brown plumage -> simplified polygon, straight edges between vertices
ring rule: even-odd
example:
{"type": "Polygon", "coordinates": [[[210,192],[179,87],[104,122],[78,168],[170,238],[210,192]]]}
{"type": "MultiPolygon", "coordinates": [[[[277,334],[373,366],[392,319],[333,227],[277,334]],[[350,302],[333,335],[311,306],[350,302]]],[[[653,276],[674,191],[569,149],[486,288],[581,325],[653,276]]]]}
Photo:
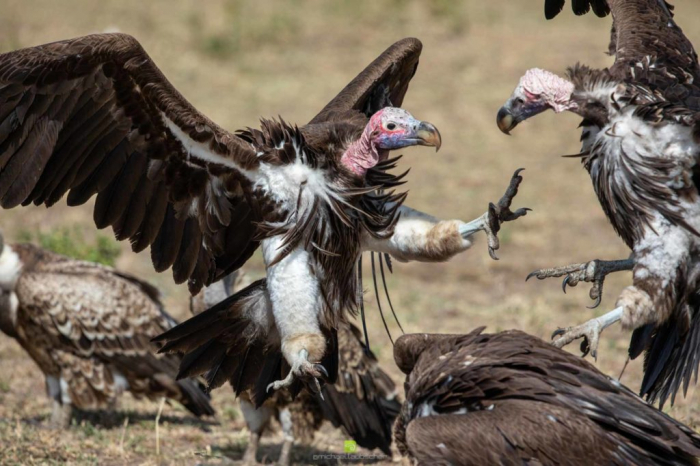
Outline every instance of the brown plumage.
{"type": "Polygon", "coordinates": [[[178,401],[197,416],[213,415],[214,411],[202,386],[195,379],[176,380],[179,358],[171,355],[156,356],[157,347],[149,339],[176,325],[175,321],[165,312],[154,287],[131,276],[102,265],[67,258],[28,244],[0,245],[0,279],[2,298],[0,305],[0,330],[18,341],[45,374],[47,391],[54,403],[53,422],[68,424],[72,405],[80,409],[103,409],[112,407],[123,392],[128,391],[137,397],[159,398],[164,397],[178,401]]]}
{"type": "MultiPolygon", "coordinates": [[[[663,0],[609,0],[601,2],[586,0],[579,3],[579,14],[588,10],[582,4],[591,4],[597,13],[611,10],[613,18],[611,52],[616,61],[610,67],[598,70],[581,65],[570,67],[566,80],[540,70],[529,70],[499,114],[499,126],[507,132],[520,122],[549,108],[559,112],[567,110],[582,116],[582,151],[578,156],[590,174],[599,201],[613,227],[634,254],[630,259],[617,264],[591,263],[532,272],[540,278],[566,275],[564,286],[583,280],[595,283],[590,296],[600,303],[605,274],[619,270],[633,270],[633,286],[625,289],[619,297],[616,310],[609,314],[622,322],[623,327],[633,331],[629,355],[634,358],[645,352],[645,375],[640,393],[663,404],[670,396],[672,402],[681,387],[686,391],[700,360],[700,315],[697,298],[699,258],[696,251],[700,240],[700,201],[697,164],[700,155],[700,66],[696,52],[672,16],[673,7],[663,0]]],[[[600,326],[594,322],[560,332],[564,335],[557,344],[564,344],[583,335],[595,350],[600,326]]],[[[563,1],[547,0],[546,5],[562,7],[563,1]]],[[[603,329],[615,319],[606,321],[603,329]]]]}
{"type": "MultiPolygon", "coordinates": [[[[361,446],[368,449],[379,449],[387,455],[391,455],[391,428],[400,408],[395,385],[388,375],[380,368],[375,357],[362,342],[359,330],[353,324],[342,324],[337,331],[338,358],[338,380],[334,385],[326,384],[318,395],[305,390],[293,395],[287,390],[277,391],[255,410],[253,400],[247,392],[241,394],[242,411],[251,435],[244,459],[249,463],[253,463],[261,436],[273,416],[277,418],[283,429],[285,440],[278,464],[289,464],[292,445],[295,441],[308,444],[313,440],[315,433],[325,420],[342,429],[361,446]]],[[[248,282],[241,270],[207,287],[198,295],[191,298],[191,311],[197,315],[210,306],[215,305],[244,287],[248,282]]]]}
{"type": "Polygon", "coordinates": [[[421,334],[405,335],[398,339],[394,348],[395,361],[406,375],[406,400],[395,426],[395,438],[400,451],[422,465],[476,465],[507,464],[570,465],[695,465],[700,454],[700,437],[693,430],[646,403],[617,381],[604,375],[584,360],[517,330],[485,335],[481,327],[465,335],[441,335],[421,334]]]}
{"type": "MultiPolygon", "coordinates": [[[[401,104],[423,48],[417,39],[403,39],[387,49],[306,125],[300,128],[282,121],[262,119],[260,128],[229,133],[197,111],[167,80],[135,39],[123,34],[99,34],[0,54],[0,206],[8,208],[31,203],[51,206],[67,193],[68,205],[80,205],[96,194],[94,220],[98,228],[112,227],[118,239],[129,239],[135,252],[150,248],[154,267],[158,272],[172,268],[176,283],[186,282],[193,293],[242,266],[261,243],[268,271],[288,269],[294,260],[306,260],[309,277],[301,281],[279,271],[280,278],[267,284],[273,300],[289,291],[289,282],[306,284],[309,302],[286,309],[282,298],[272,307],[283,309],[269,317],[242,312],[226,341],[227,358],[244,360],[250,346],[260,358],[243,380],[232,381],[238,389],[260,379],[260,369],[269,377],[280,372],[270,368],[281,350],[297,376],[319,376],[321,368],[310,366],[320,362],[335,330],[357,308],[358,284],[355,266],[360,253],[362,233],[383,239],[392,233],[405,194],[393,192],[402,179],[386,172],[397,160],[387,159],[389,150],[418,144],[439,146],[440,136],[434,126],[408,117],[404,142],[392,144],[365,141],[376,159],[362,176],[341,159],[353,144],[357,143],[378,111],[401,104]],[[281,316],[302,310],[305,306],[312,328],[275,328],[281,316]],[[231,344],[243,353],[234,358],[231,344]]],[[[222,343],[202,347],[209,339],[200,333],[196,342],[169,342],[172,333],[161,339],[169,350],[209,354],[222,343]]],[[[205,369],[201,363],[188,365],[190,371],[205,369]]],[[[374,122],[383,131],[383,119],[374,122]]]]}

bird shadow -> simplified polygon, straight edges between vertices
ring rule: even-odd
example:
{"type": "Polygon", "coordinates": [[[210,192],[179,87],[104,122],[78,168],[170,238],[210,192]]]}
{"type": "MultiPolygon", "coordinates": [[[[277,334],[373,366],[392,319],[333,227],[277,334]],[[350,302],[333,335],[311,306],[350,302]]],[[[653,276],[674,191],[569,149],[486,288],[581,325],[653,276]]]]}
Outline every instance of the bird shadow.
{"type": "MultiPolygon", "coordinates": [[[[316,448],[312,446],[302,445],[294,445],[291,451],[290,458],[291,464],[327,466],[349,463],[373,464],[382,462],[391,459],[379,451],[375,452],[358,452],[354,454],[345,454],[316,448]]],[[[222,457],[236,463],[242,461],[247,444],[243,443],[223,446],[212,446],[212,455],[222,457]]],[[[256,460],[262,464],[276,464],[281,454],[282,444],[261,444],[257,451],[256,460]]]]}
{"type": "MultiPolygon", "coordinates": [[[[72,416],[71,425],[76,426],[89,425],[108,430],[112,429],[123,428],[127,418],[129,423],[154,422],[156,417],[156,412],[148,413],[132,411],[114,411],[104,410],[86,411],[74,409],[72,416]]],[[[160,420],[161,424],[167,423],[173,425],[196,427],[205,432],[210,432],[213,426],[219,425],[219,421],[213,420],[201,419],[191,416],[161,415],[160,420]]],[[[44,426],[50,427],[50,416],[46,415],[38,415],[22,419],[26,423],[39,427],[44,426]]]]}

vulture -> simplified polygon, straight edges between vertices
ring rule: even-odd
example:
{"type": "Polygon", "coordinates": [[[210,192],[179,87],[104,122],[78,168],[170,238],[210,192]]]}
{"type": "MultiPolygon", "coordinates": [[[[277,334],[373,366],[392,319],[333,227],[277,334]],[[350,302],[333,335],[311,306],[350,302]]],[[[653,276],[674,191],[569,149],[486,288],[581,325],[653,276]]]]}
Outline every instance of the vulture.
{"type": "Polygon", "coordinates": [[[178,401],[196,416],[215,415],[202,383],[192,379],[176,380],[180,358],[173,355],[155,355],[157,349],[150,339],[178,324],[163,308],[157,288],[132,276],[103,265],[62,256],[30,244],[5,244],[0,235],[0,330],[17,341],[44,373],[47,393],[53,404],[51,423],[62,428],[70,424],[73,407],[83,410],[113,408],[123,392],[128,391],[138,398],[157,399],[163,397],[178,401]]]}
{"type": "Polygon", "coordinates": [[[399,108],[418,63],[422,43],[409,37],[392,45],[355,78],[307,124],[300,127],[279,119],[261,119],[259,129],[225,130],[198,111],[171,85],[134,37],[122,34],[97,34],[0,54],[0,206],[7,208],[33,203],[52,206],[66,194],[69,206],[80,205],[95,195],[94,220],[98,228],[112,227],[118,239],[130,240],[134,252],[149,247],[154,268],[159,272],[171,268],[175,283],[187,282],[192,293],[241,267],[260,246],[266,269],[266,278],[158,337],[163,352],[184,353],[180,376],[206,374],[212,388],[230,380],[237,392],[260,385],[258,395],[298,383],[318,390],[319,381],[334,381],[338,327],[358,309],[361,286],[356,266],[362,251],[376,251],[401,260],[444,261],[470,247],[476,231],[486,231],[491,254],[498,246],[497,231],[502,223],[526,214],[524,208],[512,212],[509,206],[522,178],[514,175],[505,196],[474,221],[439,220],[402,205],[407,193],[395,192],[405,174],[389,173],[398,163],[390,151],[418,145],[440,147],[442,138],[436,127],[399,108]]]}
{"type": "MultiPolygon", "coordinates": [[[[380,449],[386,456],[391,456],[392,427],[401,407],[394,382],[379,366],[375,356],[362,342],[360,330],[349,322],[338,327],[338,380],[335,385],[324,385],[319,394],[303,391],[292,400],[292,394],[286,390],[277,391],[256,410],[246,391],[240,395],[241,410],[250,434],[250,438],[243,459],[246,465],[256,464],[256,454],[262,434],[274,415],[282,426],[284,441],[277,465],[289,465],[292,445],[296,440],[307,444],[311,443],[315,433],[326,419],[336,427],[341,427],[350,438],[356,441],[358,445],[368,449],[380,449]]],[[[240,270],[205,288],[203,292],[191,298],[191,310],[196,314],[228,297],[245,284],[246,280],[240,270]]]]}
{"type": "MultiPolygon", "coordinates": [[[[611,261],[595,260],[585,263],[539,270],[529,275],[540,278],[565,276],[563,287],[583,281],[594,283],[590,293],[596,307],[600,302],[605,275],[618,271],[633,271],[633,284],[621,291],[615,309],[582,325],[556,331],[555,345],[562,346],[583,336],[582,351],[596,353],[600,332],[617,321],[632,332],[628,355],[633,359],[645,352],[642,395],[663,405],[670,395],[672,404],[682,385],[684,395],[700,360],[700,237],[700,201],[698,191],[700,180],[700,67],[696,53],[671,14],[673,7],[662,0],[590,0],[573,2],[577,12],[585,13],[590,5],[599,16],[611,11],[613,18],[611,52],[615,57],[614,65],[598,70],[578,64],[570,68],[565,78],[539,68],[527,71],[506,103],[498,112],[497,124],[507,134],[519,123],[548,109],[572,112],[582,117],[582,152],[576,155],[589,173],[600,204],[615,230],[631,250],[630,258],[611,261]]],[[[563,1],[546,0],[548,16],[552,16],[561,9],[563,1]]]]}
{"type": "Polygon", "coordinates": [[[700,450],[700,436],[689,427],[675,420],[646,402],[617,381],[603,374],[585,360],[518,330],[485,335],[483,327],[463,335],[411,334],[400,337],[394,347],[395,362],[406,375],[406,398],[394,427],[395,441],[402,454],[411,458],[418,465],[532,465],[554,466],[599,465],[696,465],[700,450]]]}

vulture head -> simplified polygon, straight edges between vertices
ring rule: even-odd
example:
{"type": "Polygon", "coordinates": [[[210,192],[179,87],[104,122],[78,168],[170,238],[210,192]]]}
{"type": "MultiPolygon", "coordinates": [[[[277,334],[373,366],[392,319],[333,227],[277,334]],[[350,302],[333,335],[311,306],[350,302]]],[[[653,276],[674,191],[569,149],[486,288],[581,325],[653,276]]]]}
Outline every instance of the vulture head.
{"type": "Polygon", "coordinates": [[[441,135],[435,126],[430,123],[418,120],[405,110],[393,107],[386,107],[375,113],[371,118],[359,140],[349,146],[341,159],[343,165],[357,175],[364,176],[367,171],[381,161],[387,159],[389,151],[417,145],[430,146],[439,149],[441,145],[441,135]]]}
{"type": "Polygon", "coordinates": [[[499,128],[503,133],[508,134],[521,122],[547,110],[551,109],[558,113],[566,110],[570,110],[572,105],[571,98],[574,88],[574,84],[550,72],[536,68],[527,71],[524,75],[508,100],[498,112],[497,117],[497,123],[499,128]]]}
{"type": "Polygon", "coordinates": [[[418,333],[416,334],[407,334],[403,335],[397,339],[394,345],[394,358],[395,362],[399,368],[404,374],[409,375],[418,361],[424,350],[441,341],[450,339],[461,336],[454,334],[438,334],[418,333]]]}

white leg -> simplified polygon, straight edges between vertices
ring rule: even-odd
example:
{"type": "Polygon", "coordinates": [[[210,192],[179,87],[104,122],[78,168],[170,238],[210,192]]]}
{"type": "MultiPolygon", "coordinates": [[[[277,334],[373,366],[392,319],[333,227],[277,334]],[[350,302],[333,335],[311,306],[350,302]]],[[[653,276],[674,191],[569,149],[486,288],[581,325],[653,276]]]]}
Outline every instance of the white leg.
{"type": "Polygon", "coordinates": [[[248,400],[240,399],[240,406],[246,425],[250,432],[249,442],[244,453],[243,462],[244,466],[250,466],[258,464],[256,458],[257,451],[259,446],[259,442],[263,431],[268,424],[274,411],[269,406],[264,405],[257,409],[248,400]]]}
{"type": "Polygon", "coordinates": [[[467,239],[477,232],[485,230],[488,220],[488,212],[481,216],[476,219],[464,224],[460,225],[458,229],[460,234],[462,238],[467,239]]]}

